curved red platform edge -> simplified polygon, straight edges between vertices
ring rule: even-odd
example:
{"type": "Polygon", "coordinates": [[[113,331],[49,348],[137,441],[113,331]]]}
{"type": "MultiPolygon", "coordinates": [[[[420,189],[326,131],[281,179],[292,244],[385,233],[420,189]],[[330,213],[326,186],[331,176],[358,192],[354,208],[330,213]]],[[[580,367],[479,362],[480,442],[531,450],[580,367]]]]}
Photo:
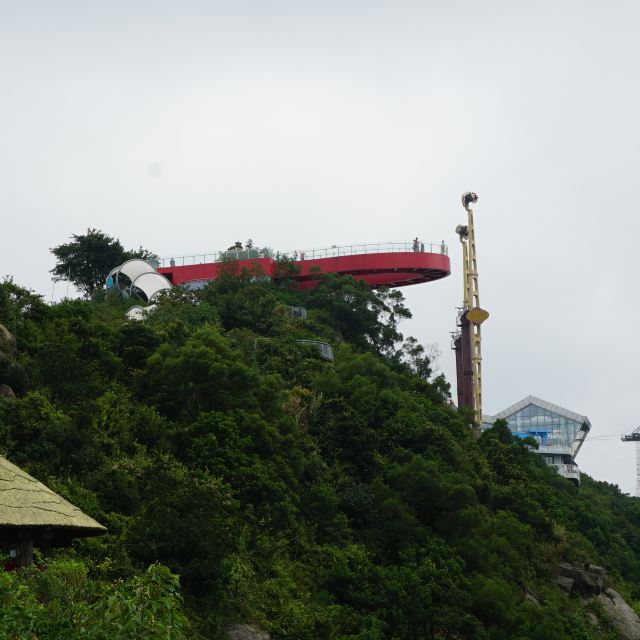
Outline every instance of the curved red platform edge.
{"type": "MultiPolygon", "coordinates": [[[[299,273],[292,275],[292,279],[299,282],[301,288],[309,288],[318,285],[318,276],[322,274],[335,273],[342,275],[352,275],[355,279],[364,281],[374,288],[379,287],[399,287],[433,281],[450,275],[450,261],[448,256],[440,253],[416,252],[402,252],[400,253],[383,253],[350,255],[309,260],[300,260],[295,263],[300,269],[299,273]]],[[[175,285],[196,281],[215,279],[227,263],[204,263],[192,265],[159,268],[158,271],[164,275],[175,285]]],[[[240,269],[246,268],[254,270],[265,276],[273,278],[278,264],[271,258],[257,258],[238,261],[233,265],[240,269]]]]}

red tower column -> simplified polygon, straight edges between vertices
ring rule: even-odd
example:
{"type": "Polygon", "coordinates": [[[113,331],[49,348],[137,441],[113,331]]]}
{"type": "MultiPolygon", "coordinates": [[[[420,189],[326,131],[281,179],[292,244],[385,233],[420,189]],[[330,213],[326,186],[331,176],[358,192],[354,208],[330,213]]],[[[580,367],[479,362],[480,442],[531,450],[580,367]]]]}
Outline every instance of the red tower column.
{"type": "Polygon", "coordinates": [[[471,324],[463,312],[459,318],[460,333],[454,340],[454,348],[456,360],[456,373],[457,389],[458,407],[468,407],[474,410],[473,375],[472,348],[472,329],[471,324]]]}

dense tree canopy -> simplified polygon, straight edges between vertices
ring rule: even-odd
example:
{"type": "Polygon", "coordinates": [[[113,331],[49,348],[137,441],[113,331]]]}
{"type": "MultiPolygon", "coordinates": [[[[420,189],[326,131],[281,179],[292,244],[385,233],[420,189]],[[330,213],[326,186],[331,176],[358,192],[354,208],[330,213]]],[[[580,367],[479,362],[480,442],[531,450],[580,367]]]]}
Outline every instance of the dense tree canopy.
{"type": "Polygon", "coordinates": [[[90,297],[99,287],[103,286],[108,273],[127,259],[134,258],[141,258],[147,260],[153,260],[157,258],[153,253],[141,247],[137,250],[126,251],[118,240],[96,229],[89,228],[85,234],[80,235],[72,234],[72,241],[55,247],[50,250],[58,261],[51,271],[56,281],[68,281],[74,284],[86,297],[90,297]]]}
{"type": "Polygon", "coordinates": [[[108,537],[79,541],[35,572],[0,575],[0,636],[49,638],[223,638],[230,622],[252,621],[268,629],[274,639],[317,640],[400,640],[422,638],[489,640],[586,640],[617,637],[603,618],[597,632],[580,602],[566,597],[549,580],[559,560],[604,564],[617,588],[633,602],[640,600],[640,502],[622,495],[617,488],[585,478],[580,490],[559,476],[501,423],[477,438],[465,418],[450,407],[448,383],[431,374],[431,363],[415,339],[402,340],[398,322],[409,315],[399,292],[374,292],[349,278],[327,277],[320,287],[307,292],[230,272],[197,294],[174,289],[145,323],[124,321],[125,304],[116,299],[64,302],[50,306],[12,282],[0,283],[0,319],[16,337],[17,352],[0,371],[0,383],[15,385],[17,399],[0,399],[0,452],[108,527],[108,537]],[[316,349],[298,340],[319,340],[333,344],[335,361],[324,361],[316,349]],[[308,308],[307,320],[292,317],[290,304],[308,308]]]}

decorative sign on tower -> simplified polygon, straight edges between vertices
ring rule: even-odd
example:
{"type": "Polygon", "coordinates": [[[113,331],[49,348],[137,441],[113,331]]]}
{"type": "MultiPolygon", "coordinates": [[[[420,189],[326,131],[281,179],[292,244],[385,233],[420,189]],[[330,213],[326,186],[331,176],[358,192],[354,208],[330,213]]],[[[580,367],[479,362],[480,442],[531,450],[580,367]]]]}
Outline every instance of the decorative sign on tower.
{"type": "Polygon", "coordinates": [[[474,417],[477,424],[482,423],[482,368],[481,345],[481,324],[489,317],[489,313],[480,307],[477,262],[472,204],[477,203],[478,197],[474,192],[467,192],[462,195],[462,203],[468,215],[467,225],[458,225],[456,230],[462,246],[463,266],[463,305],[460,309],[457,321],[458,330],[453,337],[453,348],[456,354],[457,389],[458,407],[470,407],[474,412],[474,417]]]}

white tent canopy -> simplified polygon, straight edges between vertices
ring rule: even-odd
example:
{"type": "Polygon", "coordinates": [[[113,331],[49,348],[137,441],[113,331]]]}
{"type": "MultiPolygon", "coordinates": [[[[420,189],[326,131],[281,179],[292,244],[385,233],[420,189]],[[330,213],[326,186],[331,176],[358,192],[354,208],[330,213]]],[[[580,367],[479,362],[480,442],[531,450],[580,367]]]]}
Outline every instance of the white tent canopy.
{"type": "Polygon", "coordinates": [[[146,319],[147,315],[157,307],[157,305],[153,304],[147,307],[143,307],[139,305],[134,306],[129,309],[126,313],[126,317],[130,320],[134,320],[138,321],[146,319]]]}
{"type": "Polygon", "coordinates": [[[137,258],[126,261],[121,265],[111,270],[106,279],[106,289],[115,288],[124,297],[136,293],[141,297],[146,297],[147,307],[137,305],[130,308],[126,313],[127,320],[143,320],[156,305],[149,304],[154,296],[161,292],[172,289],[171,282],[163,275],[157,272],[155,268],[146,261],[137,258]],[[120,274],[124,274],[130,281],[128,292],[124,290],[118,280],[120,274]]]}
{"type": "Polygon", "coordinates": [[[145,309],[141,306],[137,305],[130,308],[126,313],[126,318],[130,320],[143,320],[144,318],[145,309]]]}
{"type": "Polygon", "coordinates": [[[109,288],[115,285],[121,287],[123,283],[118,282],[120,274],[125,275],[132,282],[141,275],[148,272],[155,272],[154,267],[147,262],[138,258],[134,258],[126,261],[120,265],[112,269],[109,273],[106,280],[107,288],[109,288]]]}
{"type": "Polygon", "coordinates": [[[161,291],[171,289],[171,284],[167,278],[154,270],[139,275],[133,280],[130,288],[130,292],[133,293],[134,288],[136,288],[143,292],[149,301],[161,291]]]}
{"type": "Polygon", "coordinates": [[[132,282],[141,275],[148,272],[155,272],[155,269],[146,261],[139,259],[131,259],[125,262],[118,268],[118,274],[123,274],[129,278],[132,282]]]}

